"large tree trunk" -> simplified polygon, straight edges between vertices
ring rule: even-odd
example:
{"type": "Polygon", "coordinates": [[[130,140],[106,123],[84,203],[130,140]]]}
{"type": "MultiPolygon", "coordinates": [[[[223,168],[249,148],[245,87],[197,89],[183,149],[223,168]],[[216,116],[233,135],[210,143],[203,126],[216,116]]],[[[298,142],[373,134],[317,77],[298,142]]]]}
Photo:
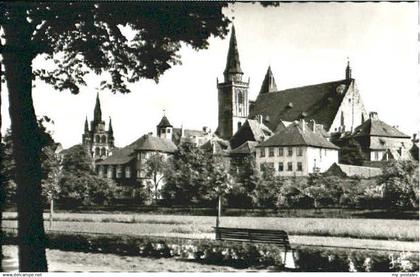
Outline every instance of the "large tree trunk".
{"type": "Polygon", "coordinates": [[[9,21],[10,24],[4,25],[4,30],[6,37],[6,51],[4,55],[5,74],[9,93],[9,109],[11,121],[13,148],[13,153],[16,165],[18,228],[19,270],[26,272],[40,272],[47,271],[47,264],[45,252],[45,234],[43,222],[41,200],[41,184],[40,141],[38,127],[32,99],[32,64],[33,54],[31,48],[30,37],[31,33],[26,18],[25,9],[15,11],[14,19],[9,21]]]}
{"type": "MultiPolygon", "coordinates": [[[[5,196],[4,181],[3,177],[0,176],[1,183],[0,184],[0,272],[3,272],[2,261],[3,263],[3,245],[4,239],[3,230],[2,225],[3,227],[3,219],[2,215],[4,207],[6,197],[5,196]]],[[[1,111],[1,107],[2,101],[1,103],[3,89],[2,78],[2,63],[0,63],[0,109],[1,111]]],[[[2,123],[2,117],[0,113],[0,129],[1,131],[2,123]]],[[[2,140],[2,135],[0,130],[0,144],[2,140]]],[[[0,163],[2,163],[4,157],[0,157],[0,163]]],[[[1,40],[0,39],[0,49],[2,46],[1,40]]]]}

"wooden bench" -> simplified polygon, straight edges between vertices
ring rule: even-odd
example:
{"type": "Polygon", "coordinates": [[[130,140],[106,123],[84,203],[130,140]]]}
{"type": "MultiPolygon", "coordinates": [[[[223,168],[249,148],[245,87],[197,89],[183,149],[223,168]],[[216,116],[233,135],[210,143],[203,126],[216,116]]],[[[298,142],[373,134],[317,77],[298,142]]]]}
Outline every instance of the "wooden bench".
{"type": "Polygon", "coordinates": [[[247,242],[254,243],[267,243],[274,244],[280,247],[284,247],[284,264],[286,261],[286,255],[289,250],[293,251],[290,245],[288,235],[285,231],[281,230],[255,229],[239,228],[214,227],[216,235],[216,240],[233,241],[247,242]]]}

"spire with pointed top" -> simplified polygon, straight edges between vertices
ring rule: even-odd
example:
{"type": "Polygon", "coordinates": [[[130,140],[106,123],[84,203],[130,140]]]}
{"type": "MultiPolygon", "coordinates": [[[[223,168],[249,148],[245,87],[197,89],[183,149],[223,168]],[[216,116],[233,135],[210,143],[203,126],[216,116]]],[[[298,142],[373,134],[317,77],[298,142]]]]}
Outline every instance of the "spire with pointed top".
{"type": "Polygon", "coordinates": [[[232,26],[232,30],[230,40],[226,66],[224,73],[225,82],[229,80],[241,80],[243,74],[242,70],[240,66],[239,52],[238,50],[236,37],[235,28],[233,24],[232,26]]]}
{"type": "Polygon", "coordinates": [[[84,128],[85,133],[88,133],[89,132],[89,128],[87,116],[86,116],[84,128]]]}
{"type": "Polygon", "coordinates": [[[108,132],[111,136],[113,134],[113,130],[112,125],[111,117],[109,117],[109,121],[108,132]]]}
{"type": "Polygon", "coordinates": [[[94,114],[94,120],[93,118],[94,123],[98,123],[102,121],[102,115],[101,108],[100,104],[99,93],[97,93],[96,104],[95,103],[94,114]]]}
{"type": "Polygon", "coordinates": [[[260,94],[262,94],[277,91],[277,88],[275,80],[271,70],[271,69],[270,65],[268,68],[264,79],[260,90],[260,94]]]}
{"type": "Polygon", "coordinates": [[[350,65],[349,58],[347,58],[347,62],[346,73],[346,80],[350,80],[352,78],[351,75],[351,69],[350,65]]]}

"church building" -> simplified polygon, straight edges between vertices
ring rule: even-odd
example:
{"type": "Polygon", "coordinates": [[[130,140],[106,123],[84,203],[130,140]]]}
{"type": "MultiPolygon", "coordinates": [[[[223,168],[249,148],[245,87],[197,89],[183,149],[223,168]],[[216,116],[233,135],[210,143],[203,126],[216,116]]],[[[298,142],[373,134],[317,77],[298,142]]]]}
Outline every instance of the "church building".
{"type": "Polygon", "coordinates": [[[262,119],[262,124],[274,132],[279,128],[284,130],[285,124],[299,120],[312,121],[322,125],[325,131],[329,133],[340,133],[353,130],[369,118],[361,98],[354,78],[352,78],[350,65],[348,62],[345,72],[344,78],[340,80],[318,84],[282,90],[278,90],[274,76],[269,66],[267,71],[258,96],[255,101],[249,101],[248,96],[249,81],[243,81],[243,72],[240,65],[238,46],[234,27],[232,27],[226,66],[224,73],[224,82],[217,83],[219,104],[217,135],[223,139],[230,140],[241,127],[247,119],[262,119]]]}
{"type": "Polygon", "coordinates": [[[84,132],[82,136],[82,143],[86,148],[95,163],[104,159],[111,154],[114,147],[114,140],[112,124],[110,117],[109,120],[108,129],[106,129],[105,123],[102,119],[102,114],[99,96],[98,93],[94,110],[94,117],[89,126],[87,116],[85,121],[84,132]]]}

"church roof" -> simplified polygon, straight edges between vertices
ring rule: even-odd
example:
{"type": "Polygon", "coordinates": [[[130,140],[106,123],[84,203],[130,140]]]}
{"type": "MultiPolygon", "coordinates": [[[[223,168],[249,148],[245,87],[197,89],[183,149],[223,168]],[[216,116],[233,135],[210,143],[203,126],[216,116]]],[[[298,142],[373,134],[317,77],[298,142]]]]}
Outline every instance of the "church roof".
{"type": "Polygon", "coordinates": [[[172,127],[172,126],[169,121],[167,117],[164,115],[161,120],[159,124],[156,126],[160,128],[168,127],[172,127]]]}
{"type": "Polygon", "coordinates": [[[230,154],[233,155],[241,155],[255,153],[255,148],[258,143],[259,142],[253,141],[247,141],[243,143],[243,144],[236,148],[230,151],[230,154]]]}
{"type": "Polygon", "coordinates": [[[268,68],[264,79],[260,90],[260,94],[261,94],[278,91],[277,90],[277,88],[276,84],[275,79],[271,70],[271,69],[270,65],[268,68]]]}
{"type": "Polygon", "coordinates": [[[269,93],[259,94],[250,111],[250,119],[258,115],[263,115],[264,122],[271,130],[275,130],[280,120],[289,121],[294,121],[304,118],[308,120],[312,119],[321,124],[328,130],[333,122],[342,101],[350,86],[354,82],[353,78],[349,81],[345,79],[337,81],[283,90],[269,93]]]}
{"type": "Polygon", "coordinates": [[[226,67],[224,72],[225,76],[227,74],[233,74],[238,73],[243,74],[240,64],[239,54],[236,37],[235,28],[236,27],[232,26],[232,30],[230,40],[228,53],[226,67]]]}
{"type": "Polygon", "coordinates": [[[394,127],[393,127],[378,119],[374,119],[370,118],[360,125],[361,126],[356,127],[352,136],[356,137],[367,136],[375,136],[388,137],[405,138],[409,138],[411,137],[403,133],[394,127]]]}
{"type": "Polygon", "coordinates": [[[97,93],[96,104],[95,103],[94,113],[94,117],[93,121],[96,123],[98,123],[102,121],[102,115],[100,101],[99,97],[99,93],[97,93]]]}
{"type": "Polygon", "coordinates": [[[259,144],[257,147],[261,147],[294,146],[308,146],[324,148],[333,149],[338,149],[340,148],[330,142],[317,131],[313,132],[305,122],[296,122],[290,125],[285,129],[277,133],[265,141],[259,144]]]}

